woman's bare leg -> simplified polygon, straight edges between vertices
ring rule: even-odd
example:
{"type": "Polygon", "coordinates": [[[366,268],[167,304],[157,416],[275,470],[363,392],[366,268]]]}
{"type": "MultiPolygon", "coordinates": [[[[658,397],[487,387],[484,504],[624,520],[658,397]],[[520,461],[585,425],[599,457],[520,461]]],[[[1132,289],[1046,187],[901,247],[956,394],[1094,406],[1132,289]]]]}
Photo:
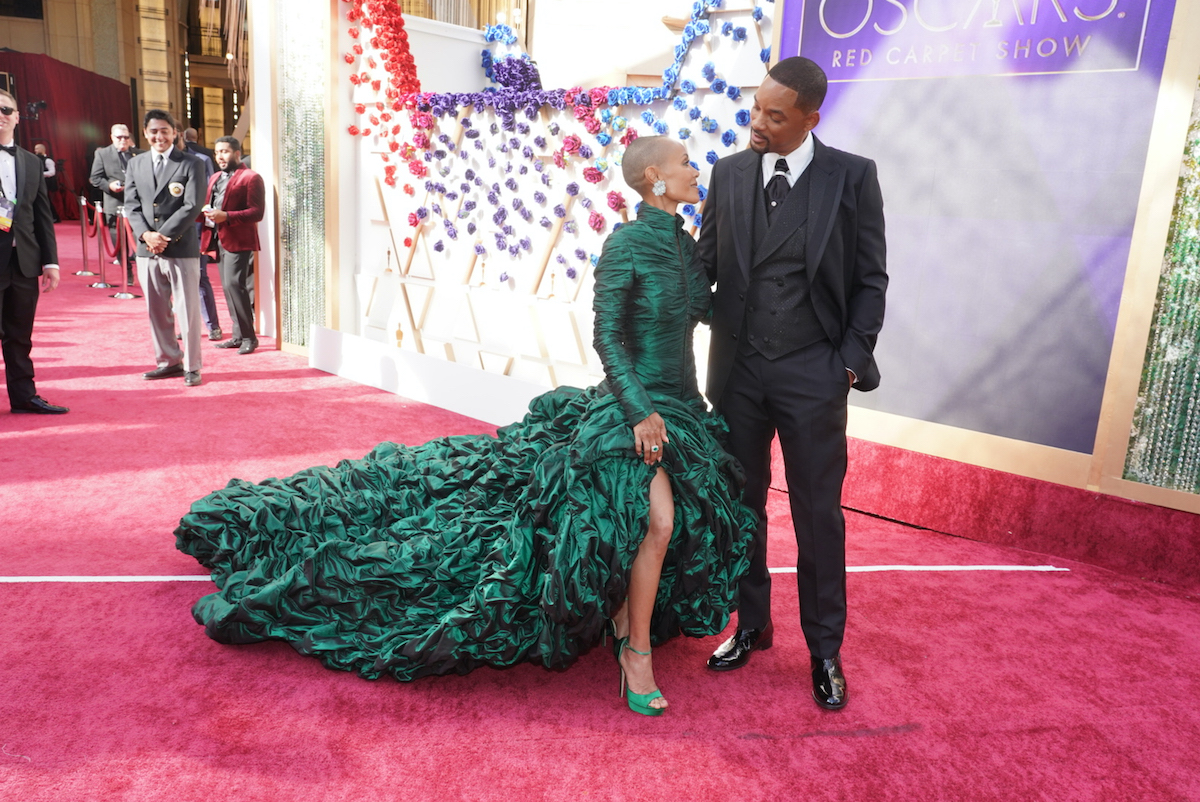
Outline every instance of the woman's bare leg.
{"type": "MultiPolygon", "coordinates": [[[[618,635],[621,635],[622,610],[627,612],[627,628],[630,649],[650,653],[650,624],[665,556],[673,530],[674,504],[669,478],[663,469],[659,468],[650,486],[650,505],[648,530],[632,565],[627,602],[615,617],[618,635]]],[[[629,688],[633,693],[646,694],[656,689],[650,654],[641,655],[627,649],[620,656],[621,665],[625,671],[629,688]]],[[[650,703],[652,707],[663,708],[668,706],[665,699],[659,698],[650,703]]]]}

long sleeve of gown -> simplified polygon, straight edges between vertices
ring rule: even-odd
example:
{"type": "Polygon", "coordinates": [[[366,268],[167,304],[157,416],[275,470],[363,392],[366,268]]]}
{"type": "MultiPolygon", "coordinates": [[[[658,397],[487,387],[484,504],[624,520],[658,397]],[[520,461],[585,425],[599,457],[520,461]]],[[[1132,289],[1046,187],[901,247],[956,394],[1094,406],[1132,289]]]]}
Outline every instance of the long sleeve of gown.
{"type": "Polygon", "coordinates": [[[593,346],[602,361],[609,387],[616,396],[630,424],[634,426],[656,411],[648,393],[636,374],[632,358],[627,348],[627,324],[628,312],[635,285],[635,274],[633,256],[627,245],[611,237],[606,243],[596,268],[593,306],[594,314],[594,335],[593,346]]]}

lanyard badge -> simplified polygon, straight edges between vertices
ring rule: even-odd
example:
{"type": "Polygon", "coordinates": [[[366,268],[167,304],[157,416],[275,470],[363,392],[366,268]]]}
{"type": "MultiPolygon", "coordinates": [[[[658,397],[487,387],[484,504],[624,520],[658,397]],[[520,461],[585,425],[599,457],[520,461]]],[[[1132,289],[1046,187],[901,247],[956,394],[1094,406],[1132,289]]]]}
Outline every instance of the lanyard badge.
{"type": "Polygon", "coordinates": [[[15,205],[13,201],[4,196],[0,192],[0,232],[7,232],[11,230],[13,219],[15,212],[15,205]]]}

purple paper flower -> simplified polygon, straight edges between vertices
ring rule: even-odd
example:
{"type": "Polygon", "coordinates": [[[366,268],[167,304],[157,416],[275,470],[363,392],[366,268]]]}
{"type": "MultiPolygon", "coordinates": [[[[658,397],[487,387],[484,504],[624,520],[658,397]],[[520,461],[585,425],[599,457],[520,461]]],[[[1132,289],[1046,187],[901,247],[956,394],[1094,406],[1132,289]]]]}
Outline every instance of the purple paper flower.
{"type": "Polygon", "coordinates": [[[504,235],[509,236],[513,236],[515,233],[515,228],[511,225],[507,224],[502,227],[502,231],[504,235]]]}
{"type": "Polygon", "coordinates": [[[573,197],[579,194],[579,188],[578,183],[572,182],[567,185],[565,189],[568,195],[573,197]]]}
{"type": "Polygon", "coordinates": [[[417,217],[422,220],[426,219],[429,213],[428,209],[422,206],[417,208],[416,213],[417,217]]]}
{"type": "Polygon", "coordinates": [[[479,256],[486,256],[487,251],[482,244],[476,244],[474,247],[475,254],[479,256]]]}
{"type": "Polygon", "coordinates": [[[527,251],[530,251],[532,247],[532,242],[530,238],[526,237],[519,241],[521,248],[527,251]]]}
{"type": "Polygon", "coordinates": [[[469,222],[467,226],[467,231],[469,235],[473,235],[477,229],[475,223],[469,222]]]}
{"type": "Polygon", "coordinates": [[[543,136],[539,135],[534,138],[534,143],[540,150],[546,146],[546,140],[543,136]]]}
{"type": "Polygon", "coordinates": [[[593,152],[589,146],[585,144],[580,146],[578,153],[580,157],[584,159],[588,159],[592,158],[593,152]]]}
{"type": "Polygon", "coordinates": [[[433,249],[437,252],[442,252],[445,247],[443,241],[439,240],[434,244],[433,249]]]}
{"type": "Polygon", "coordinates": [[[509,280],[509,274],[506,272],[502,272],[499,277],[499,281],[502,283],[507,283],[509,280]]]}
{"type": "Polygon", "coordinates": [[[552,221],[545,217],[540,219],[539,224],[545,228],[549,229],[553,225],[552,221]]]}
{"type": "Polygon", "coordinates": [[[576,269],[572,266],[568,266],[565,271],[566,278],[574,280],[578,274],[576,269]]]}
{"type": "Polygon", "coordinates": [[[582,249],[576,249],[574,252],[575,257],[581,261],[587,260],[587,253],[582,249]]]}

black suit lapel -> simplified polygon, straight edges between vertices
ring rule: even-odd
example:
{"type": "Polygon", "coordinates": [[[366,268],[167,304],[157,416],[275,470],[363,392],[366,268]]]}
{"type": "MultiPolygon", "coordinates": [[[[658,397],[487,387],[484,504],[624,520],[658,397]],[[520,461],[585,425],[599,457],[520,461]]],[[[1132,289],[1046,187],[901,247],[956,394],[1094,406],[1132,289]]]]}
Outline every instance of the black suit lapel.
{"type": "Polygon", "coordinates": [[[821,142],[814,137],[814,159],[810,166],[811,176],[809,204],[809,227],[806,255],[806,267],[810,281],[814,278],[834,224],[844,185],[845,167],[821,142]]]}
{"type": "Polygon", "coordinates": [[[733,229],[735,250],[743,277],[748,282],[752,256],[753,218],[754,206],[761,192],[758,182],[758,164],[760,157],[752,151],[744,151],[747,157],[740,159],[734,166],[732,173],[733,180],[732,191],[734,225],[733,229]]]}

